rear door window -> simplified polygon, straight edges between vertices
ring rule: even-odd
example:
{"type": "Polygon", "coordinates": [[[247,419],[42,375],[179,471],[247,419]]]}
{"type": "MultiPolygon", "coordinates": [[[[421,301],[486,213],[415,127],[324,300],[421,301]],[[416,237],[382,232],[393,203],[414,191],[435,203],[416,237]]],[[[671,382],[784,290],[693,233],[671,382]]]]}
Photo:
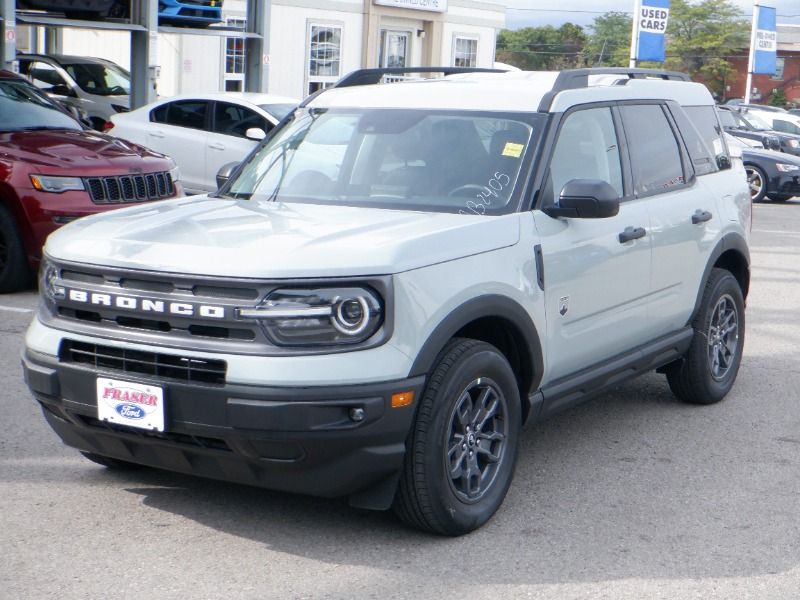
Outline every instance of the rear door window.
{"type": "Polygon", "coordinates": [[[686,183],[680,148],[670,123],[661,105],[657,104],[620,106],[629,147],[635,189],[637,196],[644,196],[667,192],[686,183]]]}
{"type": "Polygon", "coordinates": [[[182,100],[163,105],[151,111],[151,121],[181,127],[204,130],[207,128],[207,122],[208,102],[199,100],[182,100]]]}

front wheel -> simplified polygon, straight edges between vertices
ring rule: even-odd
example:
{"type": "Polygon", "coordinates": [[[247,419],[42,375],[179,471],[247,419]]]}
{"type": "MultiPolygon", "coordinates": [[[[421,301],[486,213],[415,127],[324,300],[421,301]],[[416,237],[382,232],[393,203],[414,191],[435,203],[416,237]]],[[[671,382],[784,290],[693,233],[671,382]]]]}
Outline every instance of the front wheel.
{"type": "Polygon", "coordinates": [[[692,323],[694,335],[690,348],[682,360],[667,368],[666,373],[670,388],[677,397],[686,402],[698,404],[711,404],[719,401],[729,392],[737,376],[743,351],[745,328],[744,301],[742,291],[737,281],[729,271],[715,268],[707,281],[698,313],[692,323]]]}
{"type": "Polygon", "coordinates": [[[416,528],[444,535],[462,535],[479,527],[489,520],[501,505],[513,477],[521,425],[520,397],[516,379],[506,359],[494,346],[474,340],[454,339],[443,351],[432,373],[419,406],[416,421],[408,438],[405,463],[394,504],[395,511],[404,522],[416,528]]]}
{"type": "Polygon", "coordinates": [[[760,168],[753,165],[745,165],[745,169],[752,202],[758,202],[762,200],[767,193],[767,179],[765,174],[760,168]]]}

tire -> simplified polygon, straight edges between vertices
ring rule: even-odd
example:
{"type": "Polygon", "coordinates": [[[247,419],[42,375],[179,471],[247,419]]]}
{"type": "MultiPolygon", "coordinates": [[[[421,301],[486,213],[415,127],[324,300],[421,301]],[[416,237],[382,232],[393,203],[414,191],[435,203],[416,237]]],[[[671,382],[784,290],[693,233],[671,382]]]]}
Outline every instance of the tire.
{"type": "Polygon", "coordinates": [[[407,524],[418,529],[443,535],[456,536],[470,532],[487,522],[502,504],[512,479],[517,456],[521,424],[520,397],[516,379],[506,359],[494,346],[476,340],[454,339],[443,350],[432,372],[418,409],[416,420],[407,440],[405,461],[393,507],[399,518],[407,524]]]}
{"type": "Polygon", "coordinates": [[[788,195],[780,194],[769,194],[768,196],[771,201],[778,202],[785,202],[789,200],[792,196],[788,195]]]}
{"type": "Polygon", "coordinates": [[[91,461],[112,470],[126,471],[143,468],[142,465],[96,454],[82,451],[80,453],[86,458],[91,461]]]}
{"type": "Polygon", "coordinates": [[[750,190],[751,200],[754,202],[758,202],[762,200],[767,193],[767,179],[765,174],[762,169],[754,165],[745,165],[747,180],[750,190]]]}
{"type": "Polygon", "coordinates": [[[10,293],[26,287],[30,282],[30,268],[28,264],[25,250],[14,218],[8,210],[0,205],[0,293],[10,293]]]}
{"type": "Polygon", "coordinates": [[[737,375],[741,360],[745,336],[745,317],[742,291],[737,281],[729,271],[715,268],[706,283],[699,311],[692,323],[694,335],[690,348],[682,360],[675,363],[666,369],[667,380],[673,393],[684,402],[698,404],[711,404],[722,400],[732,387],[737,375]],[[727,323],[727,333],[720,331],[722,323],[727,323]]]}

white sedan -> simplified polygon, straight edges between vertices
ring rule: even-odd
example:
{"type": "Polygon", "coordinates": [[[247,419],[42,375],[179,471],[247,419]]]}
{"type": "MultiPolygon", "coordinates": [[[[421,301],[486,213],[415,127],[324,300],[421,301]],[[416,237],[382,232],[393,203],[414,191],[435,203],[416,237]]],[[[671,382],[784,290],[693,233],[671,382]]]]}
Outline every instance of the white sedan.
{"type": "Polygon", "coordinates": [[[160,100],[130,112],[116,114],[111,117],[111,127],[106,131],[111,135],[133,142],[172,157],[180,168],[182,184],[187,193],[204,193],[216,190],[216,174],[224,164],[242,161],[259,141],[286,115],[298,105],[299,101],[291,98],[257,93],[221,93],[182,95],[160,100]]]}

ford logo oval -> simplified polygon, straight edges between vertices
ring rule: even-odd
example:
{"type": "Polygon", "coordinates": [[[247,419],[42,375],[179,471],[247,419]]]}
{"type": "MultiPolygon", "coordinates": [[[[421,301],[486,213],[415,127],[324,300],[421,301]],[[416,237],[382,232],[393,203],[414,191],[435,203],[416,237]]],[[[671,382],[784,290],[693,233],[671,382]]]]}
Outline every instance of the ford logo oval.
{"type": "Polygon", "coordinates": [[[133,419],[141,419],[145,417],[145,412],[142,408],[132,404],[122,403],[116,405],[115,409],[118,414],[124,418],[133,419]]]}

